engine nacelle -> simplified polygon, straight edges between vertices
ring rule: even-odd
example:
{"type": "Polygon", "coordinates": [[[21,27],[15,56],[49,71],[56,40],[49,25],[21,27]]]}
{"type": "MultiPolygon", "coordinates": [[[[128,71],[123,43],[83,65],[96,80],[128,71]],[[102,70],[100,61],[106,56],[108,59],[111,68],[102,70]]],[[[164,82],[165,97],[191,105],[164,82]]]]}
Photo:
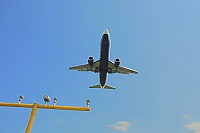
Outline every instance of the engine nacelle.
{"type": "Polygon", "coordinates": [[[94,62],[94,58],[93,57],[89,57],[88,62],[88,64],[92,67],[94,62]]]}
{"type": "Polygon", "coordinates": [[[120,59],[119,58],[115,59],[115,62],[114,62],[116,69],[120,64],[120,59]]]}

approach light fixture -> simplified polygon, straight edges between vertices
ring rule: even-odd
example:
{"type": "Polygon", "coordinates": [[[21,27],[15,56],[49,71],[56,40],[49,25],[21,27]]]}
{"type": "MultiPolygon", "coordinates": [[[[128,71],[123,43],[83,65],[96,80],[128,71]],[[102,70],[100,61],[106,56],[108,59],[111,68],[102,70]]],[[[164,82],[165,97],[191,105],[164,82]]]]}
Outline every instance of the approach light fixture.
{"type": "Polygon", "coordinates": [[[52,100],[54,100],[53,105],[54,106],[55,106],[58,100],[56,97],[52,100]]]}
{"type": "Polygon", "coordinates": [[[19,98],[18,104],[20,104],[22,101],[24,97],[22,96],[24,95],[20,95],[19,98]]]}
{"type": "Polygon", "coordinates": [[[89,99],[87,99],[86,102],[87,107],[89,107],[91,100],[89,99]]]}
{"type": "Polygon", "coordinates": [[[45,94],[43,97],[45,103],[43,104],[45,105],[51,100],[49,96],[45,94]]]}

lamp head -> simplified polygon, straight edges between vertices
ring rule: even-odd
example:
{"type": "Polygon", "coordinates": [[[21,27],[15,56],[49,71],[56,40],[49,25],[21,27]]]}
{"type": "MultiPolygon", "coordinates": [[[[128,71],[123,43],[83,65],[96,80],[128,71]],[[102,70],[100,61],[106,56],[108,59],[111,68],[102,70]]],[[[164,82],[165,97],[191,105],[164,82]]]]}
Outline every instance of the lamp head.
{"type": "Polygon", "coordinates": [[[19,97],[19,99],[18,103],[20,104],[21,102],[24,98],[21,94],[19,97]]]}
{"type": "Polygon", "coordinates": [[[91,101],[92,100],[88,99],[86,101],[87,106],[89,106],[91,101]]]}
{"type": "Polygon", "coordinates": [[[48,95],[44,95],[43,98],[45,102],[45,105],[51,100],[49,96],[48,95]]]}
{"type": "Polygon", "coordinates": [[[53,105],[54,106],[55,106],[57,101],[59,100],[55,97],[53,100],[54,100],[53,105]]]}

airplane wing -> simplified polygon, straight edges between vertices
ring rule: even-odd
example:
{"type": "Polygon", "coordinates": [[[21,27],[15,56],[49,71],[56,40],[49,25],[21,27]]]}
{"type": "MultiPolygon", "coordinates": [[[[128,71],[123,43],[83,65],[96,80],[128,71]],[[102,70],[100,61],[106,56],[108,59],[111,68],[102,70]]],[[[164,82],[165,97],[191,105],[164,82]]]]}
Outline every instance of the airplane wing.
{"type": "Polygon", "coordinates": [[[99,59],[98,61],[96,61],[94,62],[92,67],[88,64],[81,65],[77,66],[69,67],[69,70],[73,70],[84,71],[88,71],[95,72],[96,68],[99,67],[100,61],[99,59]]]}
{"type": "Polygon", "coordinates": [[[121,66],[119,66],[116,68],[114,63],[110,61],[108,63],[108,68],[112,69],[111,70],[110,74],[111,73],[115,73],[126,74],[132,73],[135,74],[139,74],[138,73],[136,70],[132,70],[132,69],[121,66]]]}

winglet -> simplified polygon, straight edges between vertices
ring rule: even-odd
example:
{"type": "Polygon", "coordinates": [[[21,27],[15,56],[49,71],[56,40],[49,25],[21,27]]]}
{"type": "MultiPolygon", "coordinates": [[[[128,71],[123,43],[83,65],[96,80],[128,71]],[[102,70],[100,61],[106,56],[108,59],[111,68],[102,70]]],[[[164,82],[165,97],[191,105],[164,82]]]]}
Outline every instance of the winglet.
{"type": "Polygon", "coordinates": [[[137,74],[138,74],[138,71],[136,71],[132,73],[137,74]]]}
{"type": "Polygon", "coordinates": [[[102,87],[99,83],[98,85],[94,85],[89,87],[90,88],[100,88],[105,89],[103,88],[108,89],[115,89],[115,87],[107,85],[105,85],[102,87]]]}

